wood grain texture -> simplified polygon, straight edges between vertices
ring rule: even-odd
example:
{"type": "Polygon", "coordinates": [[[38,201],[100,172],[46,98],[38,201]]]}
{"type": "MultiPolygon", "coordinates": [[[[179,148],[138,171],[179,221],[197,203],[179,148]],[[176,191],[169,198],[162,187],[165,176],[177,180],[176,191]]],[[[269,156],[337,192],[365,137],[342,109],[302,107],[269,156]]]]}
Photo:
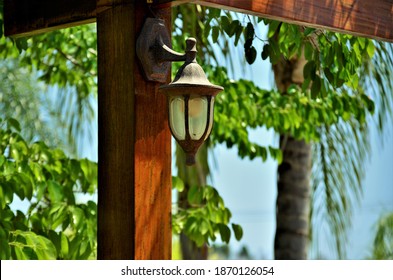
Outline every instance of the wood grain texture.
{"type": "MultiPolygon", "coordinates": [[[[167,122],[167,111],[165,97],[158,94],[158,84],[145,81],[142,76],[135,53],[135,41],[147,13],[147,7],[138,1],[134,4],[116,5],[98,14],[97,20],[98,40],[98,98],[99,146],[98,235],[98,259],[171,259],[171,140],[167,122]]],[[[169,13],[166,21],[170,22],[169,13]]]]}
{"type": "Polygon", "coordinates": [[[173,1],[169,0],[156,0],[157,6],[178,5],[187,2],[191,2],[197,4],[251,14],[261,17],[308,26],[327,29],[340,32],[382,40],[393,42],[393,0],[284,0],[244,0],[240,1],[236,0],[196,0],[192,1],[178,0],[173,1]]]}
{"type": "Polygon", "coordinates": [[[4,0],[4,19],[5,35],[8,36],[19,37],[30,36],[63,28],[65,28],[87,23],[95,22],[97,5],[96,4],[96,0],[54,0],[4,0]]]}
{"type": "Polygon", "coordinates": [[[135,104],[134,91],[135,85],[134,81],[135,57],[133,53],[135,42],[135,31],[132,22],[134,18],[134,9],[132,5],[114,7],[99,14],[97,19],[98,63],[98,191],[98,259],[134,259],[135,243],[135,221],[134,156],[134,146],[136,119],[135,113],[133,109],[135,104]]]}
{"type": "MultiPolygon", "coordinates": [[[[320,28],[393,42],[393,2],[388,0],[273,0],[166,0],[155,0],[156,7],[165,7],[190,3],[247,13],[262,17],[303,25],[320,28]]],[[[5,0],[5,35],[17,37],[29,36],[61,28],[69,27],[94,21],[97,13],[109,7],[124,3],[124,0],[42,0],[5,0]]]]}
{"type": "Polygon", "coordinates": [[[105,10],[114,6],[133,2],[133,0],[45,0],[4,0],[5,32],[5,36],[11,36],[16,38],[35,35],[63,28],[67,28],[83,24],[95,22],[97,14],[105,10]]]}
{"type": "MultiPolygon", "coordinates": [[[[135,254],[135,259],[171,259],[171,242],[172,238],[171,215],[171,208],[172,204],[171,195],[171,136],[168,124],[168,112],[166,96],[158,92],[159,83],[147,82],[143,76],[142,68],[136,65],[134,73],[135,85],[135,113],[137,117],[135,148],[135,209],[136,213],[135,254]]],[[[135,27],[138,34],[141,29],[148,11],[147,7],[137,0],[135,27]]],[[[171,13],[170,9],[164,9],[155,13],[166,21],[168,30],[171,23],[170,17],[171,13]]],[[[169,70],[166,82],[170,81],[169,70]]]]}

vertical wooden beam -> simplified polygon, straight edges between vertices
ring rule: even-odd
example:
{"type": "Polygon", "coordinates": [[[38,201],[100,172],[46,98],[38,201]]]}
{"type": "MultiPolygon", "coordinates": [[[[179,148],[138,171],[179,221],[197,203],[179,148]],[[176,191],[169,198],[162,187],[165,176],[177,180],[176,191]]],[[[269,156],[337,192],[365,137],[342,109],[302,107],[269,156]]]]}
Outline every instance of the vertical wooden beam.
{"type": "MultiPolygon", "coordinates": [[[[136,224],[135,241],[136,239],[135,253],[136,259],[171,259],[171,243],[172,237],[171,214],[171,144],[171,136],[168,125],[168,111],[166,97],[157,91],[160,84],[146,81],[143,77],[140,66],[134,71],[135,83],[135,110],[137,118],[135,146],[135,174],[136,224]]],[[[148,12],[146,5],[142,5],[140,0],[136,0],[136,16],[135,27],[139,34],[148,12]]],[[[171,23],[171,9],[155,10],[155,15],[165,20],[169,31],[171,23]]],[[[168,75],[168,84],[170,81],[170,75],[168,75]]]]}
{"type": "Polygon", "coordinates": [[[133,259],[135,248],[135,224],[134,219],[135,215],[134,162],[134,145],[136,118],[134,109],[135,101],[134,95],[135,87],[134,78],[135,58],[134,54],[135,44],[135,31],[133,23],[134,17],[134,5],[130,4],[115,6],[99,14],[97,18],[98,64],[98,259],[133,259]]]}
{"type": "Polygon", "coordinates": [[[99,167],[98,228],[98,259],[171,259],[171,226],[170,222],[171,194],[170,134],[166,124],[167,116],[165,98],[157,94],[158,84],[145,81],[142,77],[135,53],[135,44],[137,36],[148,11],[145,1],[135,0],[98,0],[98,4],[108,6],[106,10],[97,14],[98,46],[98,87],[99,167]]]}

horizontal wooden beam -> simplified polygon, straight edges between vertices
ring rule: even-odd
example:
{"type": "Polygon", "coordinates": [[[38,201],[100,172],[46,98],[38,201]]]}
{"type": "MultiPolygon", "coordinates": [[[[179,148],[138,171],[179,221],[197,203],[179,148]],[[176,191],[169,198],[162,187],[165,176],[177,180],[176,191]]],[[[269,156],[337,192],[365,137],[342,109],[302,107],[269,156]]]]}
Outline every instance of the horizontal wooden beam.
{"type": "MultiPolygon", "coordinates": [[[[159,7],[170,6],[188,3],[193,3],[211,7],[230,10],[297,24],[320,28],[393,42],[393,0],[387,0],[274,0],[243,0],[239,1],[231,0],[154,0],[155,5],[159,7]]],[[[69,27],[85,23],[94,22],[97,12],[101,11],[112,5],[116,5],[117,0],[5,0],[4,14],[5,18],[5,35],[17,37],[29,36],[61,28],[69,27]]]]}
{"type": "Polygon", "coordinates": [[[70,27],[82,24],[94,22],[96,17],[96,0],[11,0],[4,0],[4,19],[5,35],[8,36],[19,37],[30,36],[46,32],[52,31],[57,29],[70,27]]]}
{"type": "Polygon", "coordinates": [[[4,32],[6,36],[11,36],[15,38],[31,36],[64,28],[95,22],[98,14],[113,7],[133,2],[133,0],[4,0],[4,32]]]}
{"type": "Polygon", "coordinates": [[[187,3],[192,3],[254,15],[275,20],[324,29],[387,41],[393,42],[393,0],[273,0],[190,0],[154,0],[158,6],[172,6],[187,3]]]}

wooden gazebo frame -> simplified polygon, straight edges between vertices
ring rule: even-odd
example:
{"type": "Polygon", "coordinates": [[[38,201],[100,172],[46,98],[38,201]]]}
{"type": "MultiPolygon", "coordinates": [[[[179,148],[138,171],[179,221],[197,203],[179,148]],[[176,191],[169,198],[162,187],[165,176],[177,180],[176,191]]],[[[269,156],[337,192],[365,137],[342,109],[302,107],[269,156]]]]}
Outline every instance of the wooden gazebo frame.
{"type": "Polygon", "coordinates": [[[389,0],[200,0],[29,0],[5,0],[4,12],[5,36],[22,37],[97,21],[98,61],[98,193],[98,259],[171,259],[171,138],[167,124],[167,114],[165,97],[158,94],[159,84],[147,81],[143,78],[135,53],[135,41],[144,21],[149,12],[148,5],[156,8],[159,16],[170,23],[170,7],[179,4],[192,3],[240,12],[297,24],[323,28],[341,32],[393,42],[393,2],[389,0]]]}

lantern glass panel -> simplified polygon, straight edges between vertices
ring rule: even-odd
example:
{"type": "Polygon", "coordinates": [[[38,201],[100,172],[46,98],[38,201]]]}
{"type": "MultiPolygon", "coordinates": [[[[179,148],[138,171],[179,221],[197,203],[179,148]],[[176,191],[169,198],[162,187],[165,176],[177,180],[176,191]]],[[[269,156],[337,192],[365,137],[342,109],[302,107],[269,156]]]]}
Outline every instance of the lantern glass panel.
{"type": "Polygon", "coordinates": [[[214,108],[214,97],[211,97],[210,106],[210,111],[209,113],[210,115],[208,127],[208,130],[204,139],[204,141],[208,138],[211,132],[213,126],[214,110],[213,112],[214,108]]]}
{"type": "Polygon", "coordinates": [[[207,117],[208,105],[208,101],[206,97],[190,97],[188,104],[189,105],[188,109],[189,109],[188,115],[189,121],[189,128],[190,138],[193,140],[197,140],[201,139],[206,129],[207,125],[207,117]]]}
{"type": "Polygon", "coordinates": [[[172,132],[175,138],[179,140],[185,140],[186,136],[185,127],[185,116],[184,112],[185,110],[185,103],[183,98],[179,97],[172,97],[170,100],[169,104],[170,124],[172,132]]]}

